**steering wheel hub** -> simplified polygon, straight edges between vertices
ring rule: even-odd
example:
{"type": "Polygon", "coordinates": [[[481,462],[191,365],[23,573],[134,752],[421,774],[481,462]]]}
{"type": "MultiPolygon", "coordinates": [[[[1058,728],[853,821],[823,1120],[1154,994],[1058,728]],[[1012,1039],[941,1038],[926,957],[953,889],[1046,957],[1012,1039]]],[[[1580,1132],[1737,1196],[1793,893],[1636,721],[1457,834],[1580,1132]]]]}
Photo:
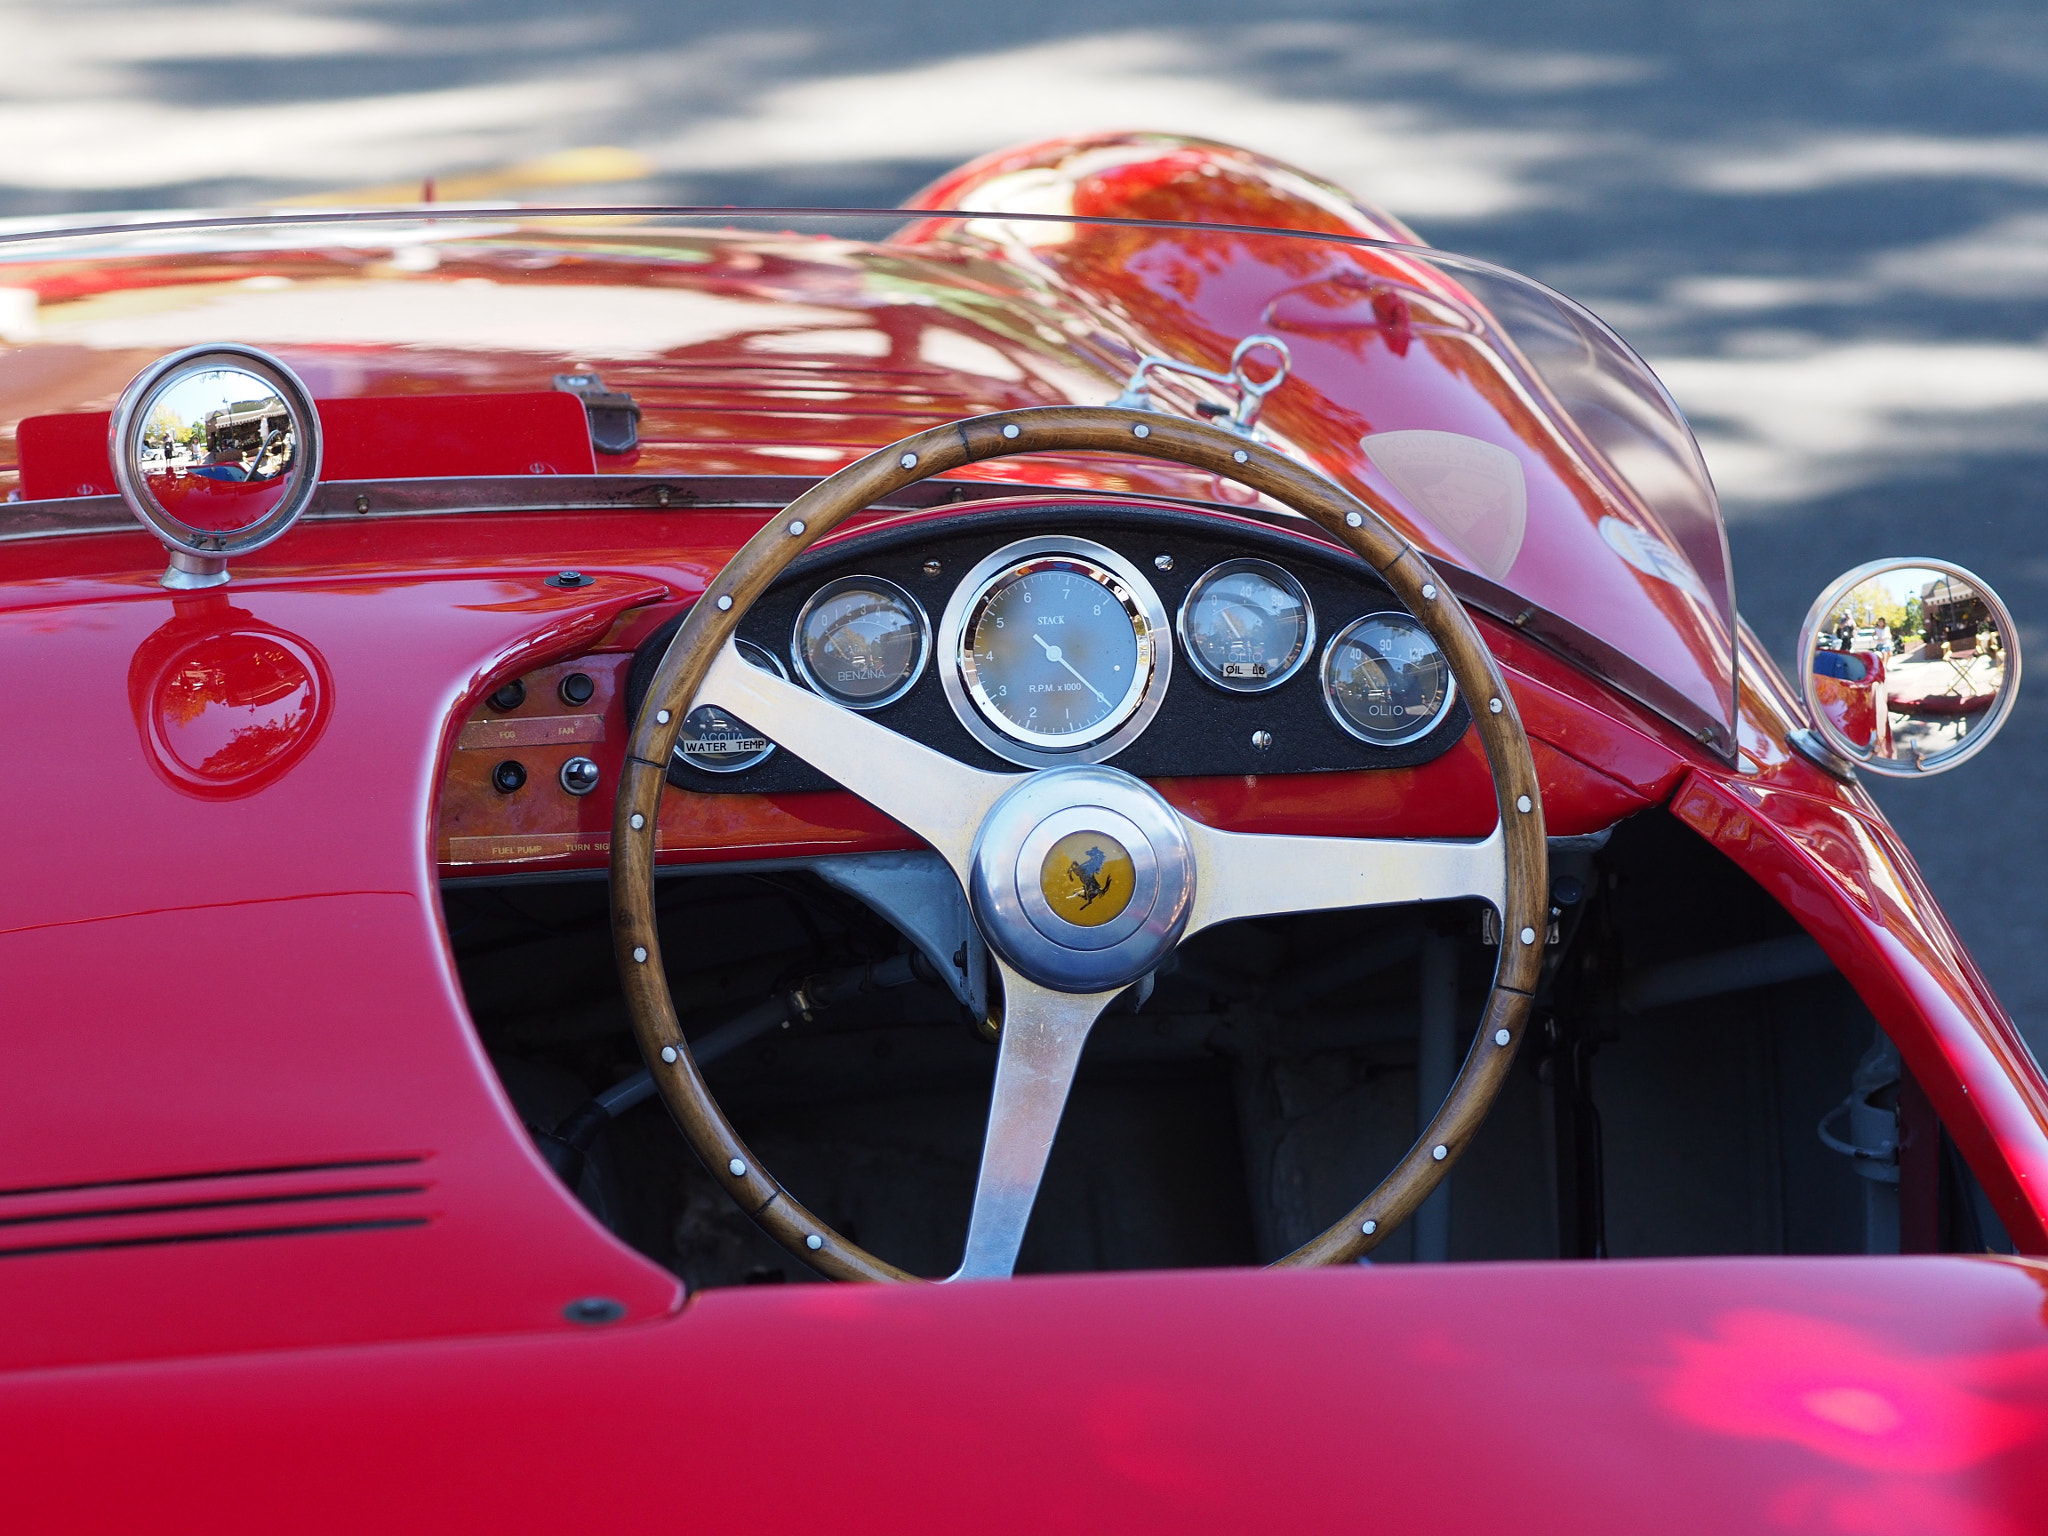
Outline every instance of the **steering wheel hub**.
{"type": "Polygon", "coordinates": [[[1058,991],[1090,994],[1126,985],[1154,969],[1178,940],[1193,905],[1196,866],[1181,819],[1149,785],[1119,770],[1079,764],[1030,776],[992,807],[973,845],[969,895],[977,922],[990,945],[1024,975],[1058,991]]]}

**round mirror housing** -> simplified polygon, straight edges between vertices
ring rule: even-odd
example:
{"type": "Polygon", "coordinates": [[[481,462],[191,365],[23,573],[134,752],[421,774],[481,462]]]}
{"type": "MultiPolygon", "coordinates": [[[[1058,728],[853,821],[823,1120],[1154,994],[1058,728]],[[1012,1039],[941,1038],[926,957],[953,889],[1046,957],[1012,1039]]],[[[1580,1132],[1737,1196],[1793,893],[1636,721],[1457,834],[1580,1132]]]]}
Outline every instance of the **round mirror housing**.
{"type": "Polygon", "coordinates": [[[1794,733],[1793,746],[1845,778],[1853,767],[1884,776],[1917,777],[1954,768],[1984,748],[2011,714],[2020,681],[2021,660],[2016,627],[2003,602],[1980,578],[1958,566],[1927,559],[1888,559],[1857,567],[1831,583],[1811,609],[1798,636],[1796,659],[1813,730],[1794,733]]]}
{"type": "Polygon", "coordinates": [[[163,358],[140,373],[124,392],[111,418],[109,452],[119,490],[135,514],[167,547],[172,555],[161,584],[177,590],[225,584],[228,560],[260,548],[283,534],[308,506],[317,484],[322,454],[318,414],[303,383],[280,361],[254,348],[228,344],[190,348],[163,358]]]}

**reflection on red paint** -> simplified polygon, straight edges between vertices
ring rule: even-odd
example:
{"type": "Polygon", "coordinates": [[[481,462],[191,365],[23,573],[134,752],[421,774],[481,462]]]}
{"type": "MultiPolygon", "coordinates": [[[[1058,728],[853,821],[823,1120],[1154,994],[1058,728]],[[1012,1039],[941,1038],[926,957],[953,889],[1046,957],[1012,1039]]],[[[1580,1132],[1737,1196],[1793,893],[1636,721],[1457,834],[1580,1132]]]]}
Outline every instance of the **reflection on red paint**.
{"type": "Polygon", "coordinates": [[[331,704],[332,687],[319,657],[302,639],[257,621],[247,611],[230,606],[222,593],[178,601],[173,619],[142,643],[130,668],[130,692],[147,757],[160,776],[181,790],[211,799],[251,794],[280,778],[318,739],[331,704]]]}
{"type": "Polygon", "coordinates": [[[188,468],[181,465],[145,471],[143,479],[151,495],[167,514],[193,528],[222,533],[238,532],[256,524],[276,508],[290,487],[290,477],[280,471],[260,478],[249,474],[241,464],[224,462],[188,468]]]}
{"type": "Polygon", "coordinates": [[[1986,1388],[2027,1385],[2037,1392],[2048,1371],[2048,1351],[2031,1351],[2023,1361],[2004,1356],[1917,1357],[1903,1355],[1878,1335],[1810,1315],[1746,1309],[1722,1315],[1713,1338],[1675,1338],[1676,1364],[1662,1383],[1660,1399],[1676,1416],[1701,1427],[1739,1437],[1787,1441],[1834,1462],[1869,1471],[1921,1475],[1958,1472],[2045,1435],[2048,1413],[1993,1397],[1986,1388]]]}

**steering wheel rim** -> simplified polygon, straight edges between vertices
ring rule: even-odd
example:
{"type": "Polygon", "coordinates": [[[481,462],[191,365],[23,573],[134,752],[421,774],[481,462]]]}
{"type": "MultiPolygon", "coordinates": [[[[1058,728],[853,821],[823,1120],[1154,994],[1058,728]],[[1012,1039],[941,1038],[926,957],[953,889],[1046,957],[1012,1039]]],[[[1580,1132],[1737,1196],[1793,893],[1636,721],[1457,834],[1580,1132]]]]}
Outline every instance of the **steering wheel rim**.
{"type": "MultiPolygon", "coordinates": [[[[1406,875],[1403,853],[1453,860],[1456,848],[1500,858],[1500,941],[1495,976],[1470,1050],[1443,1106],[1380,1186],[1326,1230],[1275,1262],[1282,1267],[1351,1262],[1383,1241],[1441,1183],[1493,1105],[1521,1042],[1542,964],[1548,905],[1547,855],[1538,775],[1516,707],[1470,617],[1422,555],[1368,505],[1280,453],[1209,425],[1140,410],[1061,406],[1013,410],[960,421],[909,436],[827,477],[764,525],[707,585],[664,654],[633,725],[616,800],[610,859],[614,948],[632,1024],[659,1091],[704,1165],[752,1219],[793,1254],[829,1279],[920,1281],[841,1236],[803,1207],[758,1164],[708,1089],[681,1031],[663,969],[654,906],[657,810],[681,722],[712,678],[766,716],[783,707],[837,729],[906,738],[740,663],[731,645],[742,617],[796,557],[851,515],[907,485],[970,464],[1031,452],[1095,450],[1171,460],[1236,481],[1308,517],[1375,569],[1438,644],[1468,702],[1495,786],[1500,823],[1482,843],[1260,837],[1221,833],[1179,817],[1192,849],[1246,871],[1244,850],[1360,849],[1372,852],[1361,879],[1406,875]]],[[[1011,1138],[1039,1133],[1048,1145],[1088,1028],[1127,982],[1097,993],[1074,993],[1034,982],[993,947],[1005,988],[1004,1042],[963,1275],[993,1274],[1021,1240],[1045,1152],[1020,1197],[997,1170],[999,1118],[1011,1138]],[[1026,1059],[1034,1048],[1067,1071],[1056,1102],[1009,1114],[1003,1081],[1016,1041],[1016,1082],[1047,1066],[1026,1059]],[[983,1267],[976,1268],[986,1195],[990,1200],[983,1267]]],[[[966,883],[980,829],[1011,785],[1073,770],[1059,767],[1021,776],[984,774],[917,746],[926,768],[947,764],[957,788],[920,783],[925,836],[966,883]],[[952,824],[974,816],[971,838],[952,824]]],[[[1165,948],[1196,928],[1255,914],[1210,897],[1208,912],[1183,913],[1165,948]]],[[[1496,895],[1482,876],[1475,887],[1420,895],[1496,895]]],[[[1188,879],[1190,905],[1217,882],[1188,879]]],[[[909,824],[904,808],[868,794],[881,808],[909,824]]],[[[1324,907],[1381,904],[1372,900],[1319,902],[1324,907]]],[[[1312,909],[1298,904],[1261,907],[1266,912],[1312,909]]]]}

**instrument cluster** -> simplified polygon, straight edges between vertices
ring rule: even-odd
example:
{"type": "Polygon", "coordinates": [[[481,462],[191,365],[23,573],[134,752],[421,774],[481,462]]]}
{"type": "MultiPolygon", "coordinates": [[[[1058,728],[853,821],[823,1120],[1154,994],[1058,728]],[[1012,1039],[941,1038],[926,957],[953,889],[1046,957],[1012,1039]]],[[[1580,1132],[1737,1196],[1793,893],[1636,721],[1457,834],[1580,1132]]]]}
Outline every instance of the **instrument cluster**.
{"type": "MultiPolygon", "coordinates": [[[[745,659],[964,760],[993,768],[1110,761],[1139,775],[1287,772],[1411,765],[1448,749],[1467,719],[1442,652],[1373,573],[1340,551],[1283,533],[1157,508],[1012,508],[878,531],[812,552],[762,598],[741,627],[745,659]]],[[[825,788],[829,781],[722,711],[700,706],[687,717],[670,779],[700,791],[825,788]]],[[[642,650],[627,689],[636,709],[671,629],[642,650]]]]}

